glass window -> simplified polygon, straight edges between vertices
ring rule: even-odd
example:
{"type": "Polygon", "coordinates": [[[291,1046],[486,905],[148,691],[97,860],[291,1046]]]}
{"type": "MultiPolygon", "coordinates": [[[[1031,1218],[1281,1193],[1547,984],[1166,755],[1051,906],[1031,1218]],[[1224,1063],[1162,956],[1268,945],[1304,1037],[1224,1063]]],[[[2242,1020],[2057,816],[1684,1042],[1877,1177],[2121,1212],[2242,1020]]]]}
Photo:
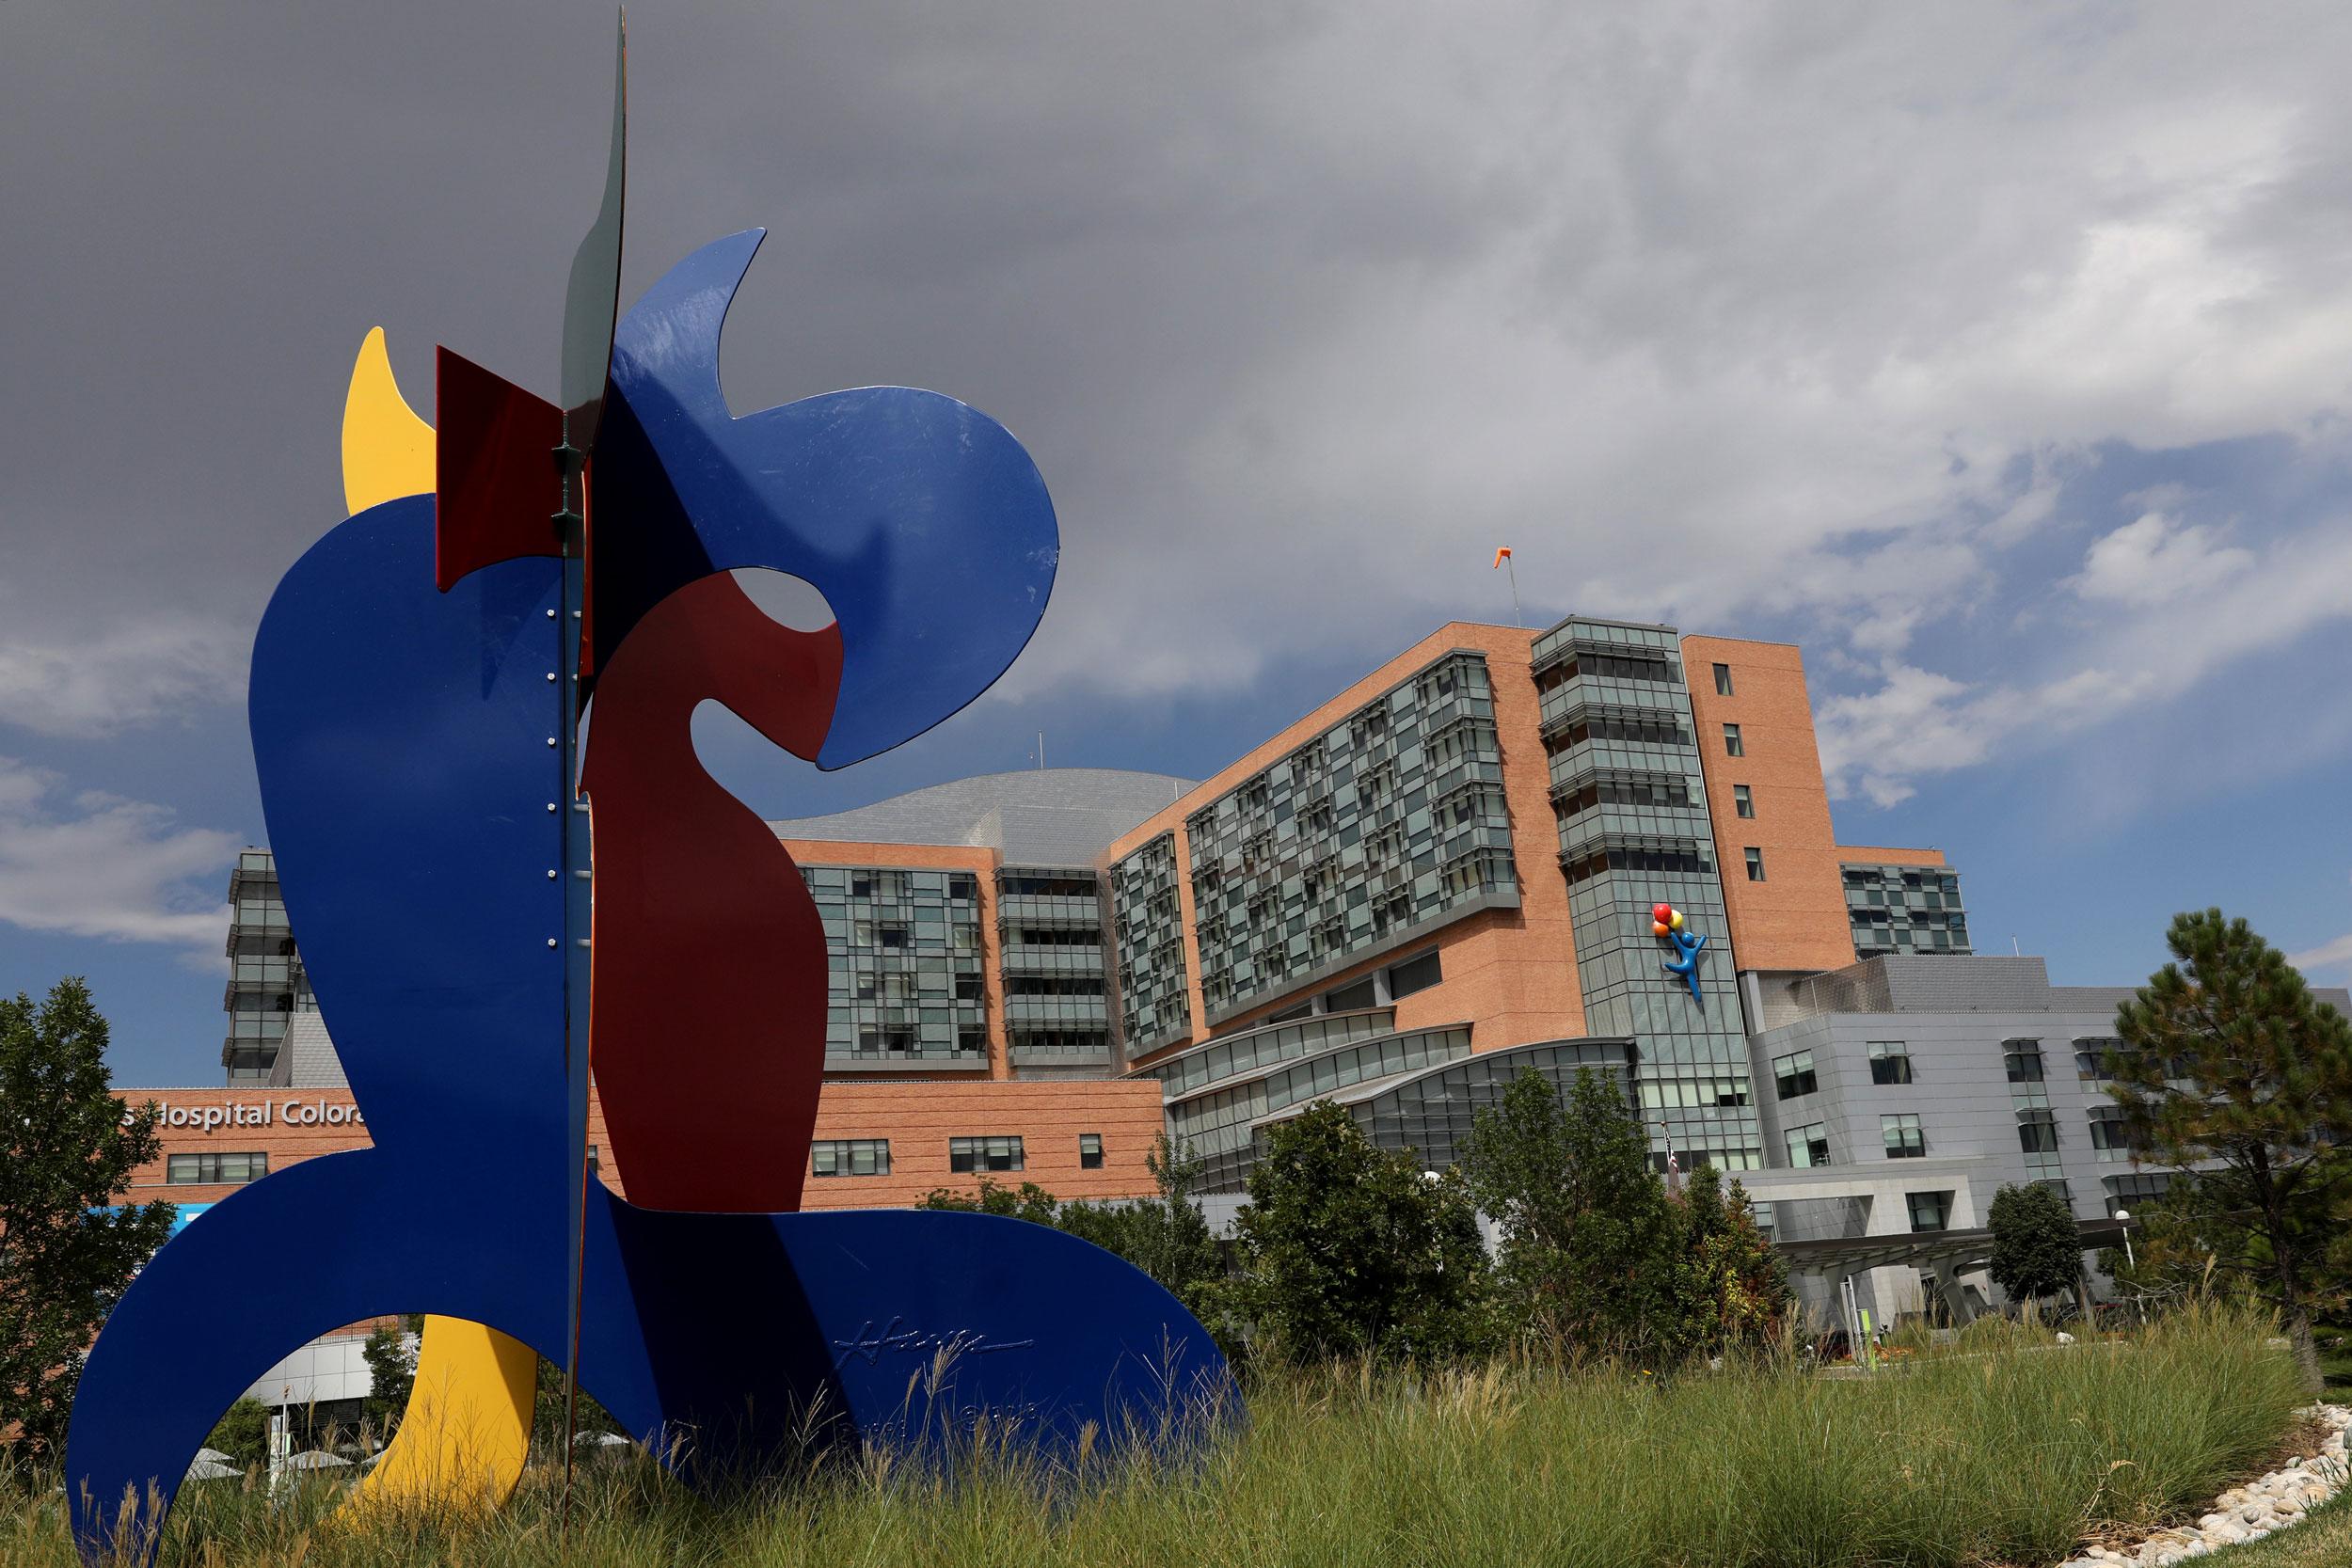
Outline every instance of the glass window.
{"type": "Polygon", "coordinates": [[[2043,1062],[2039,1039],[2012,1039],[2004,1042],[2005,1069],[2010,1083],[2039,1083],[2044,1080],[2043,1062]]]}
{"type": "Polygon", "coordinates": [[[1912,1230],[1915,1232],[1937,1231],[1948,1228],[1953,1194],[1949,1192],[1910,1193],[1906,1196],[1912,1230]]]}
{"type": "Polygon", "coordinates": [[[2112,1080],[2106,1060],[2108,1052],[2122,1049],[2121,1039],[2103,1037],[2084,1037],[2074,1042],[2078,1079],[2087,1082],[2104,1082],[2112,1080]]]}
{"type": "Polygon", "coordinates": [[[1873,1083],[1881,1085],[1911,1084],[1914,1078],[1906,1043],[1901,1041],[1870,1041],[1867,1046],[1873,1083]]]}
{"type": "Polygon", "coordinates": [[[1726,696],[1734,695],[1733,680],[1730,668],[1726,663],[1713,663],[1712,668],[1715,689],[1718,695],[1726,696]]]}
{"type": "Polygon", "coordinates": [[[2059,1142],[2054,1113],[2047,1109],[2027,1109],[2017,1112],[2021,1150],[2027,1153],[2054,1153],[2058,1149],[2059,1142]]]}
{"type": "Polygon", "coordinates": [[[2102,1182],[2107,1190],[2106,1201],[2106,1212],[2111,1217],[2118,1209],[2136,1209],[2164,1196],[2170,1183],[2171,1174],[2168,1172],[2143,1172],[2135,1174],[2107,1177],[2102,1182]]]}
{"type": "MultiPolygon", "coordinates": [[[[1374,978],[1367,976],[1362,979],[1327,993],[1325,1003],[1327,1011],[1334,1012],[1359,1010],[1372,1007],[1378,1005],[1374,978]]],[[[1278,1020],[1283,1015],[1277,1015],[1278,1020]]]]}
{"type": "Polygon", "coordinates": [[[1778,1098],[1783,1101],[1814,1092],[1819,1087],[1813,1055],[1809,1049],[1773,1059],[1778,1098]]]}
{"type": "Polygon", "coordinates": [[[1743,784],[1734,784],[1733,791],[1736,813],[1740,818],[1753,818],[1756,814],[1750,786],[1743,784]]]}
{"type": "Polygon", "coordinates": [[[2129,1152],[2130,1144],[2122,1111],[2120,1106],[2093,1108],[2090,1114],[2090,1135],[2092,1148],[2106,1152],[2129,1152]]]}
{"type": "Polygon", "coordinates": [[[1023,1139],[1019,1136],[994,1136],[950,1138],[950,1169],[957,1173],[1017,1171],[1025,1168],[1023,1139]]]}
{"type": "Polygon", "coordinates": [[[820,1178],[887,1175],[891,1172],[888,1139],[873,1140],[834,1140],[814,1142],[811,1147],[811,1168],[813,1176],[820,1178]]]}
{"type": "Polygon", "coordinates": [[[1925,1157],[1926,1151],[1923,1132],[1917,1115],[1882,1115],[1883,1137],[1887,1159],[1925,1157]]]}
{"type": "Polygon", "coordinates": [[[167,1184],[246,1184],[268,1175],[268,1154],[263,1151],[232,1152],[174,1153],[167,1157],[166,1177],[167,1184]]]}
{"type": "Polygon", "coordinates": [[[1104,1152],[1102,1136],[1098,1133],[1089,1132],[1079,1134],[1080,1166],[1086,1169],[1098,1169],[1104,1166],[1104,1152]]]}
{"type": "Polygon", "coordinates": [[[1737,757],[1744,755],[1742,737],[1740,725],[1735,723],[1724,723],[1723,727],[1723,737],[1726,755],[1737,757]]]}
{"type": "Polygon", "coordinates": [[[1438,951],[1433,950],[1391,966],[1389,972],[1391,999],[1399,999],[1438,984],[1443,978],[1438,951]]]}
{"type": "Polygon", "coordinates": [[[1787,1135],[1787,1148],[1789,1165],[1800,1168],[1828,1165],[1831,1162],[1825,1124],[1816,1123],[1790,1130],[1787,1135]]]}
{"type": "Polygon", "coordinates": [[[1750,881],[1761,882],[1766,880],[1762,850],[1756,847],[1747,847],[1744,850],[1747,877],[1750,881]]]}

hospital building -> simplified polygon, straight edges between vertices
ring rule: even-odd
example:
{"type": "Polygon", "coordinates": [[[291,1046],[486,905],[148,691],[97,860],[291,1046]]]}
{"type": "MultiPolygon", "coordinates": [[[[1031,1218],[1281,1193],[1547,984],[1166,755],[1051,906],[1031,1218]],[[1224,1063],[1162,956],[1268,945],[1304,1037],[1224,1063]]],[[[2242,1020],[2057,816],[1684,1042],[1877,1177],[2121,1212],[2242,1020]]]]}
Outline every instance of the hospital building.
{"type": "MultiPolygon", "coordinates": [[[[1963,1319],[1998,1298],[1984,1276],[1989,1201],[2003,1183],[2044,1181],[2068,1197],[2089,1248],[2116,1241],[2115,1213],[2162,1188],[2133,1164],[2099,1075],[2121,990],[2051,985],[2039,958],[1977,953],[1958,867],[1937,847],[1843,844],[1834,825],[1799,648],[1577,616],[1544,629],[1446,624],[1203,780],[1083,768],[962,778],[834,815],[773,823],[821,911],[829,953],[828,1038],[807,1207],[908,1205],[936,1187],[1033,1180],[1065,1199],[1149,1193],[1145,1157],[1162,1131],[1201,1161],[1211,1218],[1228,1221],[1270,1127],[1318,1100],[1343,1103],[1379,1144],[1449,1164],[1477,1111],[1530,1068],[1564,1087],[1586,1068],[1612,1075],[1640,1110],[1661,1168],[1709,1163],[1742,1179],[1808,1303],[1825,1307],[1847,1278],[1883,1320],[1918,1310],[1963,1319]],[[1651,920],[1664,902],[1704,941],[1686,980],[1651,920]]],[[[264,849],[237,865],[220,1087],[122,1092],[193,1106],[140,1195],[215,1199],[274,1164],[365,1137],[364,1126],[214,1121],[202,1104],[347,1097],[264,849]]]]}

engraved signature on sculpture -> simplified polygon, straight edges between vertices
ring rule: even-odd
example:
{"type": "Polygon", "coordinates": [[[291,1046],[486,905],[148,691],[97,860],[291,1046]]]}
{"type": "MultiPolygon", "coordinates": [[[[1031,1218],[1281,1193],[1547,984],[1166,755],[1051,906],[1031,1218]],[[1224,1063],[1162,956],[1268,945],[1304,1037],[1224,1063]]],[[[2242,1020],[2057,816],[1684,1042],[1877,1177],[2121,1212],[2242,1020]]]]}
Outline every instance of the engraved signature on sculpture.
{"type": "Polygon", "coordinates": [[[831,1341],[838,1353],[834,1367],[838,1371],[853,1357],[863,1358],[869,1367],[877,1363],[882,1353],[891,1352],[930,1355],[943,1351],[950,1356],[1035,1347],[1035,1338],[991,1342],[976,1330],[955,1329],[945,1334],[901,1326],[907,1320],[896,1315],[877,1330],[873,1320],[867,1319],[851,1339],[831,1341]]]}

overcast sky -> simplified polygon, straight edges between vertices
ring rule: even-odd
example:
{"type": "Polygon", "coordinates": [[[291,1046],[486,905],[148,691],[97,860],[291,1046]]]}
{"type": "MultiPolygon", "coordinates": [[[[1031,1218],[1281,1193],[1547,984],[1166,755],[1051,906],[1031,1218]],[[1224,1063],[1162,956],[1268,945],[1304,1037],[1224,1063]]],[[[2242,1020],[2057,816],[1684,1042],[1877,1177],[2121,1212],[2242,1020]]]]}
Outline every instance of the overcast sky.
{"type": "MultiPolygon", "coordinates": [[[[822,777],[712,720],[700,730],[722,778],[772,816],[825,810],[967,772],[1049,760],[1204,774],[1447,618],[1509,619],[1492,548],[1512,545],[1530,621],[1575,610],[1803,643],[1845,840],[1942,846],[1961,867],[1979,946],[2045,952],[2064,981],[2144,978],[2173,911],[2215,902],[2246,915],[2330,985],[2352,976],[2352,403],[2351,13],[2341,7],[1299,5],[640,6],[634,15],[628,296],[701,242],[757,223],[772,230],[729,320],[723,373],[739,412],[848,384],[928,385],[988,409],[1029,445],[1060,510],[1064,564],[1043,629],[999,691],[914,747],[822,777]]],[[[241,705],[251,632],[277,576],[340,515],[341,396],[361,335],[381,324],[411,400],[427,407],[436,341],[552,393],[563,284],[601,182],[612,13],[601,6],[12,4],[0,9],[0,974],[10,990],[86,972],[117,1025],[117,1073],[135,1083],[216,1083],[226,869],[262,827],[241,705]]]]}

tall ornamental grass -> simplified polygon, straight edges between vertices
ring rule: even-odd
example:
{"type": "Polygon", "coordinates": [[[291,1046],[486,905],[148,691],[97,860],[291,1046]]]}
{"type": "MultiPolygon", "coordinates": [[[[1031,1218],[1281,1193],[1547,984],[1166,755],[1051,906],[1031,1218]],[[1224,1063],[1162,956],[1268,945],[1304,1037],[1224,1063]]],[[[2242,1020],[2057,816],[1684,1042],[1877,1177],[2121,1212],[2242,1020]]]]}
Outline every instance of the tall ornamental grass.
{"type": "MultiPolygon", "coordinates": [[[[1291,1564],[1784,1568],[2055,1563],[2092,1528],[2174,1519],[2269,1462],[2302,1402],[2291,1356],[2265,1346],[2270,1325],[2243,1316],[2193,1313],[2124,1341],[1930,1352],[1871,1377],[1832,1377],[1771,1363],[1663,1378],[1600,1366],[1571,1370],[1504,1364],[1420,1377],[1341,1367],[1264,1383],[1250,1392],[1248,1428],[1184,1465],[1106,1451],[1075,1475],[1048,1472],[1007,1444],[982,1444],[949,1467],[869,1461],[700,1498],[643,1460],[588,1465],[576,1490],[569,1535],[558,1530],[554,1473],[536,1468],[511,1507],[476,1520],[379,1512],[364,1522],[333,1516],[331,1484],[278,1502],[228,1481],[188,1489],[167,1528],[163,1561],[214,1568],[453,1564],[801,1565],[821,1568],[1291,1564]]],[[[0,1524],[0,1561],[64,1567],[73,1560],[55,1501],[20,1483],[0,1524]]]]}

